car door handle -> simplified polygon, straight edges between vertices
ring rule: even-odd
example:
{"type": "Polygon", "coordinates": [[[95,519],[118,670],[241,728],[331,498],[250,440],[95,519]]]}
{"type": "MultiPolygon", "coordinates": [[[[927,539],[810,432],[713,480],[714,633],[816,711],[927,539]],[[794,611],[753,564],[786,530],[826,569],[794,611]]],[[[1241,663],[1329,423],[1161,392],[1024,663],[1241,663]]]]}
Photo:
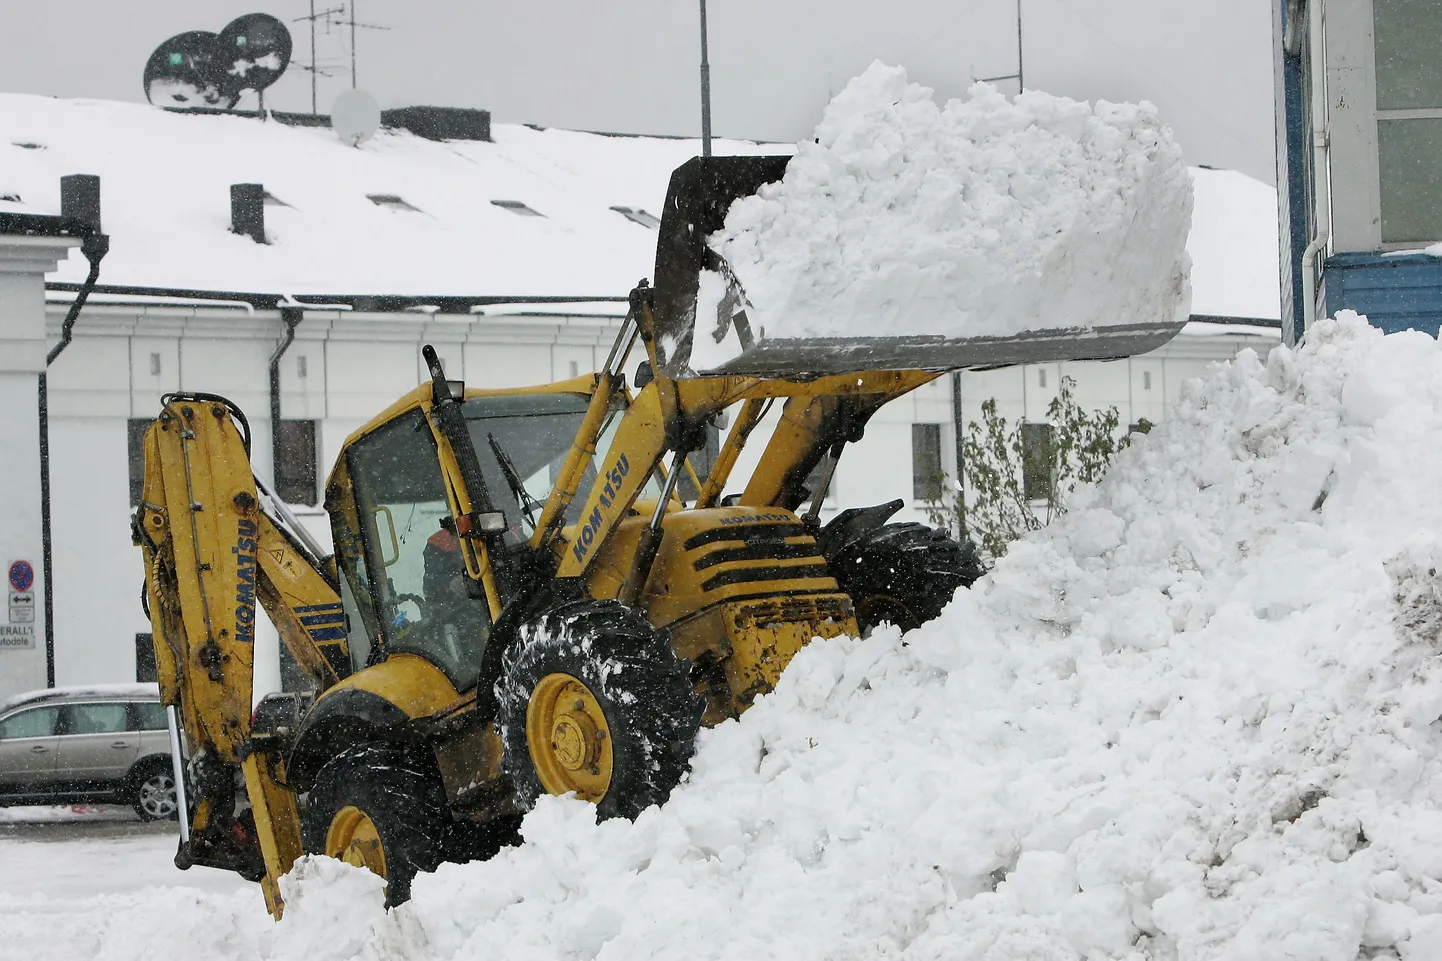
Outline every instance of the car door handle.
{"type": "Polygon", "coordinates": [[[115,749],[127,749],[133,746],[127,741],[114,741],[111,746],[115,749]]]}
{"type": "Polygon", "coordinates": [[[30,748],[30,752],[37,754],[48,753],[49,749],[48,747],[41,745],[35,745],[30,748]]]}

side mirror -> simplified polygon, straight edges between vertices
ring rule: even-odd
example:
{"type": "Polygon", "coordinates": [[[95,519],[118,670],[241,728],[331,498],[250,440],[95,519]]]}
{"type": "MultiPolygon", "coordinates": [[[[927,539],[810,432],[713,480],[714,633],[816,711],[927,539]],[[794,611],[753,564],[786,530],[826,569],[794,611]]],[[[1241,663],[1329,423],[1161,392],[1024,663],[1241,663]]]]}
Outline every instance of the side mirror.
{"type": "Polygon", "coordinates": [[[650,360],[644,360],[639,365],[634,380],[634,386],[638,391],[654,380],[654,373],[650,360]]]}

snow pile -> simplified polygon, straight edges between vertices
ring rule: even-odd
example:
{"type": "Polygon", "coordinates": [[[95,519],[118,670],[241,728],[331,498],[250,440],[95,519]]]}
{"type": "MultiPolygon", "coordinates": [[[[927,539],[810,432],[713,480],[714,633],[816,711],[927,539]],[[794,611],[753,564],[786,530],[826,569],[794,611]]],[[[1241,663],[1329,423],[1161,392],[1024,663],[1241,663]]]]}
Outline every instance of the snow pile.
{"type": "MultiPolygon", "coordinates": [[[[771,338],[940,334],[953,337],[1010,334],[1040,328],[1185,320],[1188,302],[1186,241],[1192,210],[1191,182],[1178,147],[1150,104],[1089,104],[1032,91],[1011,102],[987,83],[973,85],[969,100],[935,104],[931,89],[907,82],[905,70],[876,63],[846,86],[826,108],[813,143],[802,143],[783,180],[735,203],[711,245],[729,264],[750,302],[749,321],[771,338]]],[[[707,317],[725,284],[704,277],[697,315],[707,317]]],[[[727,359],[705,344],[691,364],[699,370],[727,359]]]]}
{"type": "MultiPolygon", "coordinates": [[[[1250,353],[1187,387],[1170,419],[1123,454],[1101,486],[1083,490],[1071,514],[1013,549],[992,574],[922,630],[814,643],[796,658],[777,689],[743,717],[704,734],[690,782],[635,822],[594,823],[594,808],[569,799],[544,799],[523,826],[528,843],[487,863],[448,867],[415,881],[413,902],[385,915],[375,881],[337,863],[303,862],[289,880],[290,910],[273,932],[254,929],[254,903],[201,895],[176,912],[159,893],[82,909],[94,955],[121,960],[185,948],[204,912],[229,939],[203,941],[207,958],[876,958],[1068,961],[1072,959],[1434,959],[1442,956],[1441,667],[1436,653],[1442,622],[1442,507],[1434,493],[1442,452],[1442,349],[1425,334],[1381,335],[1353,316],[1317,324],[1303,349],[1250,353]]],[[[40,944],[37,932],[60,925],[55,906],[0,900],[0,943],[40,944]]]]}

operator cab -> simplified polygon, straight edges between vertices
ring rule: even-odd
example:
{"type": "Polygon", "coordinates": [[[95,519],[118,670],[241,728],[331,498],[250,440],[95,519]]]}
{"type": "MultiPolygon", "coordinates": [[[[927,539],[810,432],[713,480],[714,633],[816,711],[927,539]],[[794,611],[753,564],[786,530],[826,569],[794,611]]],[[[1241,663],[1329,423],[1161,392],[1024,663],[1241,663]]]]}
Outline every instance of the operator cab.
{"type": "MultiPolygon", "coordinates": [[[[331,514],[343,605],[349,620],[349,643],[354,671],[396,653],[415,654],[438,666],[459,691],[475,685],[499,598],[487,598],[483,584],[468,575],[463,551],[471,549],[455,532],[455,493],[442,467],[440,445],[420,405],[392,414],[388,411],[379,425],[351,438],[327,486],[327,507],[331,514]]],[[[550,495],[579,431],[591,397],[583,392],[535,392],[467,396],[461,410],[493,505],[505,518],[504,544],[512,551],[525,551],[546,498],[550,495]]],[[[590,487],[626,404],[620,396],[599,439],[597,457],[586,466],[581,489],[590,487]]],[[[564,523],[573,524],[582,507],[579,498],[569,506],[564,523]]],[[[654,479],[647,483],[651,498],[660,494],[654,479]]]]}

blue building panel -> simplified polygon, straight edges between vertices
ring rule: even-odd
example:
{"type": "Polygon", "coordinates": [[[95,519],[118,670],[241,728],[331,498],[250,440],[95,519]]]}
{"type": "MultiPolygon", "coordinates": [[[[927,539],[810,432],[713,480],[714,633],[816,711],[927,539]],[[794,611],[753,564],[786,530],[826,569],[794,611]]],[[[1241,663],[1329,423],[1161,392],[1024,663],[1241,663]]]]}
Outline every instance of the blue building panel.
{"type": "Polygon", "coordinates": [[[1325,261],[1318,316],[1333,316],[1338,310],[1348,309],[1366,315],[1370,323],[1389,333],[1410,329],[1420,330],[1436,336],[1442,321],[1442,258],[1419,253],[1399,254],[1337,254],[1325,261]]]}

